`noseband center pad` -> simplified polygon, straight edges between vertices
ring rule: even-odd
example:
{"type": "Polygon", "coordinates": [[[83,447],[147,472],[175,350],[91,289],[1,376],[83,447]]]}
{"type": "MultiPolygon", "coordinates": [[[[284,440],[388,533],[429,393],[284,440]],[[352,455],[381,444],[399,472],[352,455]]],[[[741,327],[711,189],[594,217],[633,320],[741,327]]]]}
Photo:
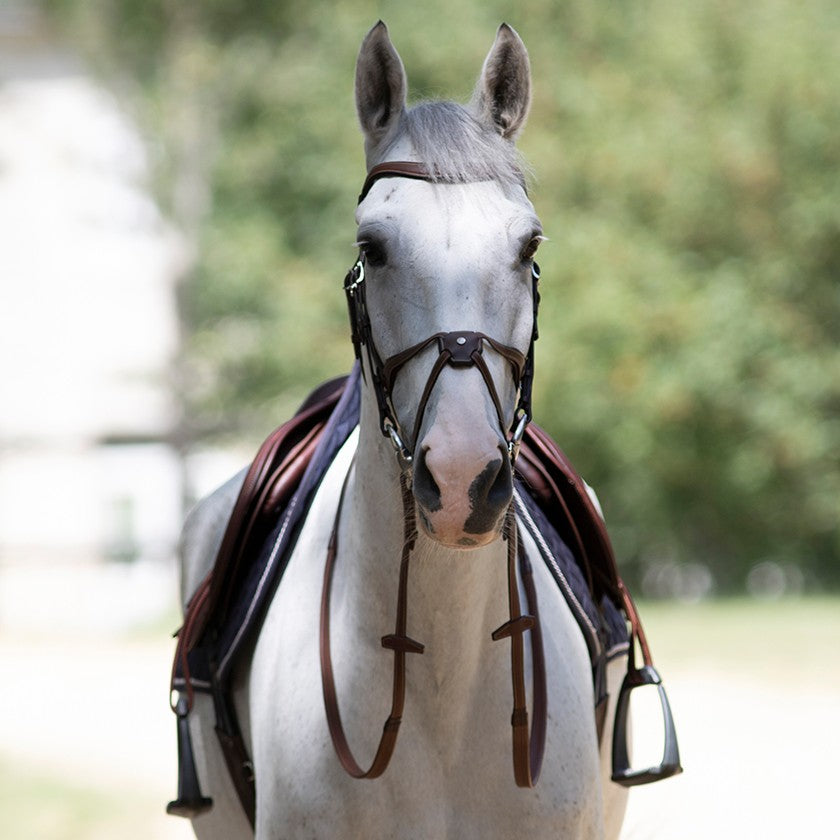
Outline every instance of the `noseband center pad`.
{"type": "Polygon", "coordinates": [[[449,353],[448,363],[454,366],[470,366],[474,364],[473,353],[482,353],[482,342],[484,337],[482,333],[470,331],[455,331],[439,336],[440,351],[449,353]]]}

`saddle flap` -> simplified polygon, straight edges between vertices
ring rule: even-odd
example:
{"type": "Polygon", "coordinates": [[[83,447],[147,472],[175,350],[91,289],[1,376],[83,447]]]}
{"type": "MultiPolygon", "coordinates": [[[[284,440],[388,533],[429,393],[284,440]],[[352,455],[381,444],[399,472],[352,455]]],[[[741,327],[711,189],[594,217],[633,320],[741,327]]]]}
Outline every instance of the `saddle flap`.
{"type": "Polygon", "coordinates": [[[620,580],[614,553],[603,519],[589,496],[585,483],[566,456],[546,432],[532,421],[525,431],[516,468],[563,540],[573,549],[585,574],[596,603],[605,595],[619,608],[623,608],[620,580]]]}
{"type": "Polygon", "coordinates": [[[262,525],[268,522],[285,506],[296,488],[313,454],[320,434],[344,390],[346,376],[320,387],[305,403],[296,415],[273,432],[260,448],[247,473],[226,529],[212,572],[208,591],[202,607],[202,620],[199,626],[191,627],[189,644],[195,644],[201,636],[210,617],[218,624],[222,623],[229,610],[231,597],[237,590],[237,581],[242,574],[249,547],[265,534],[262,525]]]}

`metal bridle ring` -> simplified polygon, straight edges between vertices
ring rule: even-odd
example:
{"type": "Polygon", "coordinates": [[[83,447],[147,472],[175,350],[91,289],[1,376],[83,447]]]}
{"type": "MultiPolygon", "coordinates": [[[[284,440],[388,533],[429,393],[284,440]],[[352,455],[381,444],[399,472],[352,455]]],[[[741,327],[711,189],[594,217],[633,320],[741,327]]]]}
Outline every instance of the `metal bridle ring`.
{"type": "Polygon", "coordinates": [[[411,469],[413,461],[413,457],[404,443],[395,426],[388,417],[383,424],[383,428],[388,435],[393,446],[401,466],[405,470],[411,469]]]}
{"type": "Polygon", "coordinates": [[[524,433],[529,421],[528,413],[522,412],[515,429],[508,444],[508,451],[512,463],[516,460],[524,433]]]}

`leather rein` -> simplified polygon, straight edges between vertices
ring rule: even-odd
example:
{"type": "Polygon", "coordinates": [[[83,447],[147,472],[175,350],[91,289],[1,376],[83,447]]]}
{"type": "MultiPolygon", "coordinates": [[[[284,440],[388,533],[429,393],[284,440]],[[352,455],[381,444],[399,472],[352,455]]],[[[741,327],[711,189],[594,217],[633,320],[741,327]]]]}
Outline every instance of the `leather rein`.
{"type": "MultiPolygon", "coordinates": [[[[537,322],[539,268],[532,265],[533,330],[527,355],[480,332],[458,331],[437,333],[383,361],[375,348],[366,302],[364,252],[344,279],[354,348],[364,376],[366,362],[379,409],[381,432],[392,441],[400,468],[400,481],[404,518],[404,536],[399,578],[395,630],[381,639],[382,646],[394,652],[391,708],[372,763],[366,771],[358,763],[350,750],[341,720],[330,652],[330,592],[338,548],[338,532],[351,466],[342,487],[326,558],[320,613],[320,653],[323,694],[328,725],[335,751],[344,769],[354,778],[376,778],[385,771],[395,748],[405,702],[405,654],[424,652],[424,646],[406,635],[409,561],[417,538],[415,505],[411,490],[412,452],[418,437],[428,399],[444,367],[477,367],[485,381],[507,442],[512,469],[530,415],[534,343],[538,337],[537,322]],[[398,422],[391,397],[396,376],[409,361],[436,342],[439,350],[419,403],[412,436],[407,439],[398,422]],[[485,344],[511,364],[519,395],[511,426],[507,428],[498,393],[483,355],[485,344]],[[368,359],[361,359],[364,348],[368,359]]],[[[513,500],[506,513],[502,537],[507,543],[508,620],[490,635],[494,641],[510,637],[513,710],[511,718],[514,777],[518,787],[533,787],[538,779],[544,753],[547,723],[547,695],[544,653],[531,565],[519,541],[513,500]],[[533,721],[529,733],[523,633],[530,629],[532,671],[533,721]],[[528,613],[521,612],[519,590],[520,576],[527,601],[528,613]]],[[[360,204],[377,179],[389,177],[404,177],[434,182],[439,179],[417,162],[396,161],[379,164],[370,171],[359,198],[360,204]]]]}

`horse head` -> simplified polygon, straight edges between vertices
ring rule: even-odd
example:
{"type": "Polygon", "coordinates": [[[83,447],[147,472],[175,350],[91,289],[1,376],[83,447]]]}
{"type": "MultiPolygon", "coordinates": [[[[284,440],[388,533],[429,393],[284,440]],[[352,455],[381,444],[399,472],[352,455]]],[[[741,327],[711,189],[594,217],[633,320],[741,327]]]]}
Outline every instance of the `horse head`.
{"type": "Polygon", "coordinates": [[[364,136],[369,175],[357,210],[359,261],[348,279],[352,319],[355,306],[354,341],[378,400],[381,426],[401,451],[403,466],[411,470],[413,494],[424,530],[440,544],[465,548],[487,544],[498,536],[512,495],[512,462],[519,437],[530,415],[530,384],[537,295],[534,255],[543,231],[527,195],[514,140],[526,120],[530,99],[530,71],[526,48],[514,30],[502,24],[482,69],[472,101],[466,106],[441,101],[406,108],[407,82],[402,62],[381,21],[369,32],[361,47],[356,69],[356,104],[364,136]]]}

